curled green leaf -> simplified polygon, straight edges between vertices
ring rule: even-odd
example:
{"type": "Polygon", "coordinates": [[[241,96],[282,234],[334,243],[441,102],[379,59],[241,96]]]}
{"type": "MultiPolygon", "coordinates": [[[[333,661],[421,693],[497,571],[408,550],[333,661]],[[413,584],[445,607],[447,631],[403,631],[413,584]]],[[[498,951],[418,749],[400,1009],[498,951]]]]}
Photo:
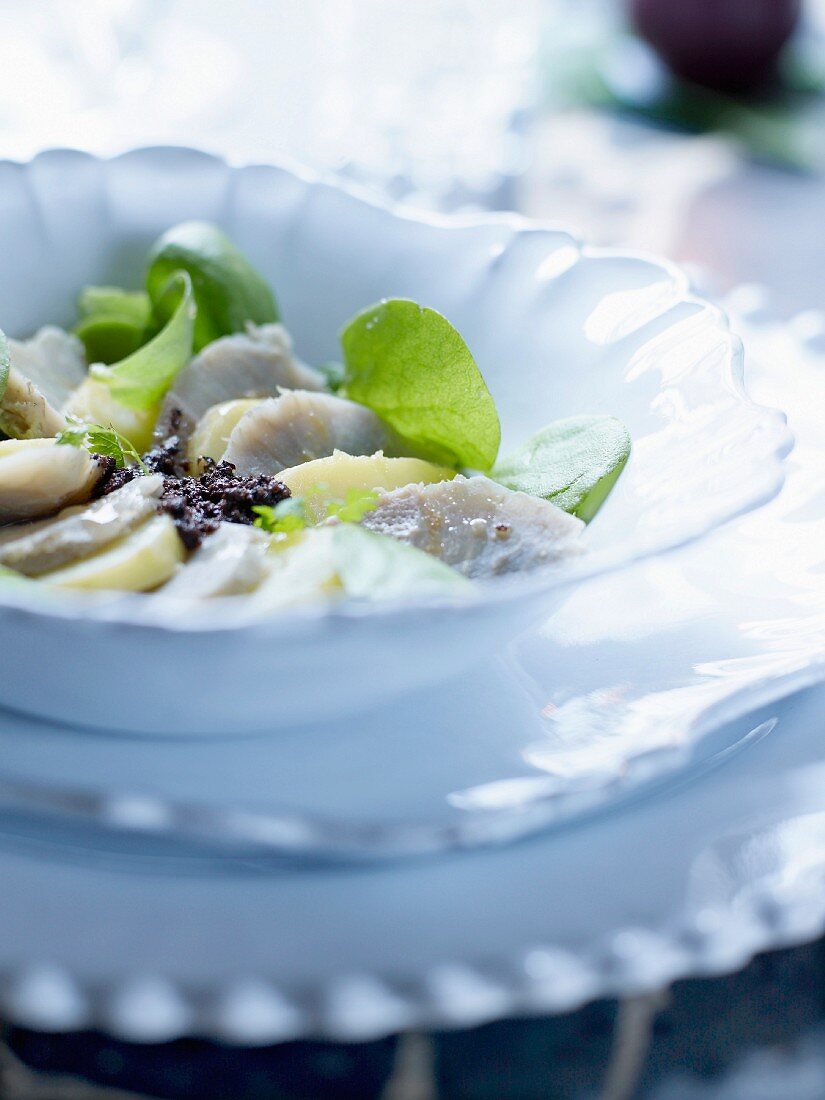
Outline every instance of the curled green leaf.
{"type": "Polygon", "coordinates": [[[196,309],[192,282],[187,272],[180,271],[173,274],[160,299],[166,304],[174,301],[174,306],[165,325],[155,337],[128,357],[110,366],[94,365],[90,371],[92,378],[105,384],[119,403],[133,410],[148,411],[161,400],[179,372],[192,356],[196,309]]]}
{"type": "Polygon", "coordinates": [[[67,428],[57,434],[55,441],[58,445],[67,445],[85,448],[92,453],[110,457],[114,460],[117,467],[121,468],[131,464],[139,465],[144,473],[148,472],[139,454],[132,444],[112,427],[106,428],[99,424],[87,423],[72,417],[67,417],[67,428]]]}
{"type": "Polygon", "coordinates": [[[411,453],[443,465],[488,471],[496,459],[500,440],[500,425],[493,399],[463,338],[441,314],[407,299],[389,299],[363,310],[346,325],[341,334],[346,369],[344,391],[347,397],[369,407],[387,422],[409,447],[411,453]]]}
{"type": "Polygon", "coordinates": [[[161,299],[168,280],[176,271],[186,271],[191,279],[197,306],[194,345],[196,351],[219,337],[243,330],[247,322],[261,324],[277,321],[279,317],[276,301],[268,284],[223,232],[209,223],[190,221],[174,227],[161,236],[150,250],[146,280],[147,289],[159,320],[164,321],[168,315],[161,299]]]}
{"type": "Polygon", "coordinates": [[[82,289],[78,297],[77,307],[80,320],[96,316],[118,317],[132,322],[136,325],[147,326],[151,318],[151,304],[148,294],[143,291],[130,291],[120,287],[88,285],[82,289]]]}
{"type": "Polygon", "coordinates": [[[149,336],[152,317],[152,307],[148,294],[142,291],[132,292],[119,287],[99,286],[86,286],[78,297],[79,320],[74,330],[84,345],[88,362],[110,364],[128,356],[138,349],[149,336]]]}
{"type": "Polygon", "coordinates": [[[586,522],[592,520],[611,490],[628,459],[631,449],[631,440],[627,428],[617,419],[604,415],[587,415],[568,418],[552,423],[534,436],[519,450],[497,464],[492,473],[493,477],[508,488],[543,498],[586,522]]]}

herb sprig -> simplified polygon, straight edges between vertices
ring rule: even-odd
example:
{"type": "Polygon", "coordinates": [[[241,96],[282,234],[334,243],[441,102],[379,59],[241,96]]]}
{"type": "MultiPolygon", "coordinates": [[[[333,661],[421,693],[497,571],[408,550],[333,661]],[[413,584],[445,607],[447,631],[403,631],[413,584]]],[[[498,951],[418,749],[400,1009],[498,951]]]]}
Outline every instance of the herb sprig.
{"type": "MultiPolygon", "coordinates": [[[[306,505],[315,494],[311,492],[302,496],[291,497],[273,506],[257,506],[252,509],[258,515],[254,525],[274,536],[289,537],[309,526],[313,525],[313,519],[306,505]]],[[[325,508],[325,518],[338,520],[343,523],[357,524],[365,515],[376,507],[380,496],[376,491],[349,488],[343,499],[330,501],[325,508]]]]}
{"type": "Polygon", "coordinates": [[[131,443],[110,425],[108,428],[98,424],[87,423],[70,416],[67,420],[67,427],[56,436],[56,444],[61,445],[68,445],[80,448],[84,447],[91,453],[112,458],[119,469],[133,463],[139,466],[144,473],[148,471],[140,455],[131,443]]]}

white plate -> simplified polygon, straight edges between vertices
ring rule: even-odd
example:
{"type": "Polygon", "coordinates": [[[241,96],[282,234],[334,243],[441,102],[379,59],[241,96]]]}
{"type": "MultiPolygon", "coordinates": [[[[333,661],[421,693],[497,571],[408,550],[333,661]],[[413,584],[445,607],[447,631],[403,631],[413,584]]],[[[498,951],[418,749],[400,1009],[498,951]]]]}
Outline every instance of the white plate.
{"type": "Polygon", "coordinates": [[[277,739],[238,738],[134,740],[96,735],[0,714],[0,797],[21,814],[59,818],[62,830],[75,826],[74,844],[123,852],[207,859],[262,857],[272,860],[373,860],[496,843],[574,820],[713,762],[742,731],[724,722],[822,675],[825,644],[816,598],[823,534],[819,511],[819,471],[825,464],[818,414],[822,372],[815,335],[806,343],[782,325],[749,330],[751,382],[765,400],[791,400],[800,456],[783,493],[769,506],[686,552],[587,582],[563,601],[553,618],[461,677],[315,729],[285,729],[277,739]],[[786,364],[778,383],[774,362],[786,364]]]}
{"type": "MultiPolygon", "coordinates": [[[[95,1025],[136,1040],[160,1040],[197,1032],[241,1043],[264,1043],[309,1035],[361,1040],[406,1026],[467,1026],[516,1012],[562,1012],[590,999],[655,988],[678,977],[736,969],[755,951],[814,937],[825,928],[825,748],[822,725],[825,688],[817,688],[716,730],[711,770],[674,773],[672,779],[693,779],[636,805],[506,849],[346,873],[311,870],[278,874],[263,862],[207,864],[191,858],[90,859],[89,837],[40,829],[4,820],[5,851],[0,864],[0,1003],[8,1017],[36,1027],[69,1028],[95,1025]]],[[[574,638],[584,655],[603,654],[604,688],[615,687],[612,651],[634,646],[637,680],[627,683],[637,702],[622,712],[676,744],[691,742],[690,724],[710,705],[748,706],[748,684],[764,697],[822,677],[825,648],[822,467],[825,455],[818,419],[825,383],[825,319],[802,316],[793,327],[751,322],[745,333],[755,364],[782,362],[782,370],[754,370],[755,388],[769,400],[782,389],[799,439],[798,460],[781,497],[766,510],[669,560],[638,566],[622,624],[613,622],[611,638],[574,638]],[[658,597],[641,604],[636,597],[645,588],[658,597]]],[[[612,762],[621,743],[638,743],[627,721],[602,756],[612,762]]],[[[583,750],[593,753],[592,727],[577,725],[583,750]]]]}
{"type": "Polygon", "coordinates": [[[272,281],[300,353],[314,363],[337,356],[337,330],[355,311],[384,296],[409,296],[442,310],[464,334],[495,396],[504,424],[504,451],[554,418],[582,412],[609,412],[627,422],[635,442],[631,461],[606,506],[586,534],[590,552],[576,567],[477,588],[472,600],[369,607],[352,605],[290,613],[268,623],[239,627],[236,616],[209,606],[196,619],[144,597],[60,598],[28,607],[26,594],[5,597],[0,610],[0,641],[7,656],[0,701],[13,708],[69,723],[150,732],[222,733],[229,729],[270,731],[376,705],[406,690],[448,678],[495,650],[558,603],[565,585],[691,540],[772,496],[780,486],[789,437],[781,415],[753,405],[741,385],[741,347],[718,310],[692,296],[681,273],[656,259],[587,250],[565,232],[502,217],[452,221],[420,220],[377,207],[335,186],[275,167],[234,168],[211,156],[188,149],[146,149],[105,161],[72,151],[45,152],[28,164],[0,163],[0,254],[17,258],[0,270],[2,326],[18,336],[49,320],[70,324],[77,290],[88,282],[139,285],[146,247],[168,225],[192,216],[218,221],[272,281]],[[275,667],[278,671],[277,707],[266,689],[275,667]]]}

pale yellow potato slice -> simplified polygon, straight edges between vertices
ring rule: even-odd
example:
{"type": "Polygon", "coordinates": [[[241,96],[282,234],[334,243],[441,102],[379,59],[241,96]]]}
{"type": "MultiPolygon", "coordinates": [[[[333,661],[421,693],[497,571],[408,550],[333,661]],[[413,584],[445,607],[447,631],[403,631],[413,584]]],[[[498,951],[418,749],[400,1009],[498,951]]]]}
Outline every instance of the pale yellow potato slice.
{"type": "Polygon", "coordinates": [[[65,588],[134,591],[148,591],[158,587],[170,579],[184,559],[185,551],[172,519],[164,514],[151,519],[136,531],[108,548],[74,564],[44,575],[40,582],[65,588]]]}
{"type": "Polygon", "coordinates": [[[129,440],[138,452],[143,453],[152,446],[154,425],[158,414],[159,404],[148,410],[134,410],[117,401],[106,384],[89,377],[75,391],[65,406],[64,413],[82,421],[110,427],[129,440]]]}
{"type": "Polygon", "coordinates": [[[66,445],[58,445],[54,439],[15,439],[0,442],[0,523],[34,519],[53,514],[68,505],[87,500],[104,471],[102,465],[84,449],[66,445]]]}
{"type": "Polygon", "coordinates": [[[452,479],[456,471],[413,458],[387,458],[380,452],[370,456],[353,456],[337,450],[332,456],[307,462],[283,471],[276,476],[290,488],[292,495],[306,498],[307,511],[315,523],[325,519],[328,503],[346,500],[348,490],[371,491],[387,491],[413,483],[434,483],[452,479]]]}
{"type": "Polygon", "coordinates": [[[252,398],[226,401],[210,408],[201,418],[191,436],[187,448],[187,457],[193,468],[199,459],[205,457],[220,461],[224,455],[230,435],[242,417],[248,412],[262,404],[264,400],[252,398]]]}

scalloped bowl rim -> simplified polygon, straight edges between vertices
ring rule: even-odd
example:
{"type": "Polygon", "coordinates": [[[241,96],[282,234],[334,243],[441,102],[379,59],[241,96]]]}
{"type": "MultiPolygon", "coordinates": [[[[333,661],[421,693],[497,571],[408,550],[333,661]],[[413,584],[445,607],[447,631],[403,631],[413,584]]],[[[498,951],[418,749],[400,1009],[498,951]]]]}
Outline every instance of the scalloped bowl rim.
{"type": "Polygon", "coordinates": [[[251,618],[246,611],[248,596],[224,597],[197,607],[167,597],[161,602],[144,593],[73,593],[48,590],[48,606],[41,604],[45,591],[32,600],[24,585],[0,594],[0,609],[44,617],[137,626],[172,633],[243,631],[269,634],[349,621],[474,608],[546,595],[580,581],[626,568],[641,560],[678,549],[698,539],[727,522],[768,502],[781,490],[785,478],[783,462],[794,443],[784,412],[756,403],[747,392],[744,379],[744,350],[741,340],[731,330],[726,312],[690,291],[689,276],[675,263],[644,251],[590,246],[561,225],[508,212],[449,215],[409,209],[404,204],[383,201],[356,184],[313,171],[288,160],[239,163],[195,147],[174,145],[138,146],[107,158],[69,147],[51,147],[28,159],[1,158],[0,163],[23,168],[42,160],[70,154],[103,164],[138,157],[180,155],[232,169],[273,170],[288,173],[313,188],[335,190],[392,218],[444,230],[503,227],[514,233],[563,233],[581,257],[640,260],[657,266],[677,288],[679,304],[695,304],[707,312],[727,339],[729,351],[725,359],[725,379],[735,397],[772,433],[768,458],[774,475],[769,482],[755,489],[723,514],[711,507],[680,529],[669,528],[648,539],[629,538],[613,548],[591,551],[571,565],[540,569],[528,574],[477,581],[459,598],[437,594],[368,603],[345,599],[335,603],[287,608],[267,619],[251,618]]]}

